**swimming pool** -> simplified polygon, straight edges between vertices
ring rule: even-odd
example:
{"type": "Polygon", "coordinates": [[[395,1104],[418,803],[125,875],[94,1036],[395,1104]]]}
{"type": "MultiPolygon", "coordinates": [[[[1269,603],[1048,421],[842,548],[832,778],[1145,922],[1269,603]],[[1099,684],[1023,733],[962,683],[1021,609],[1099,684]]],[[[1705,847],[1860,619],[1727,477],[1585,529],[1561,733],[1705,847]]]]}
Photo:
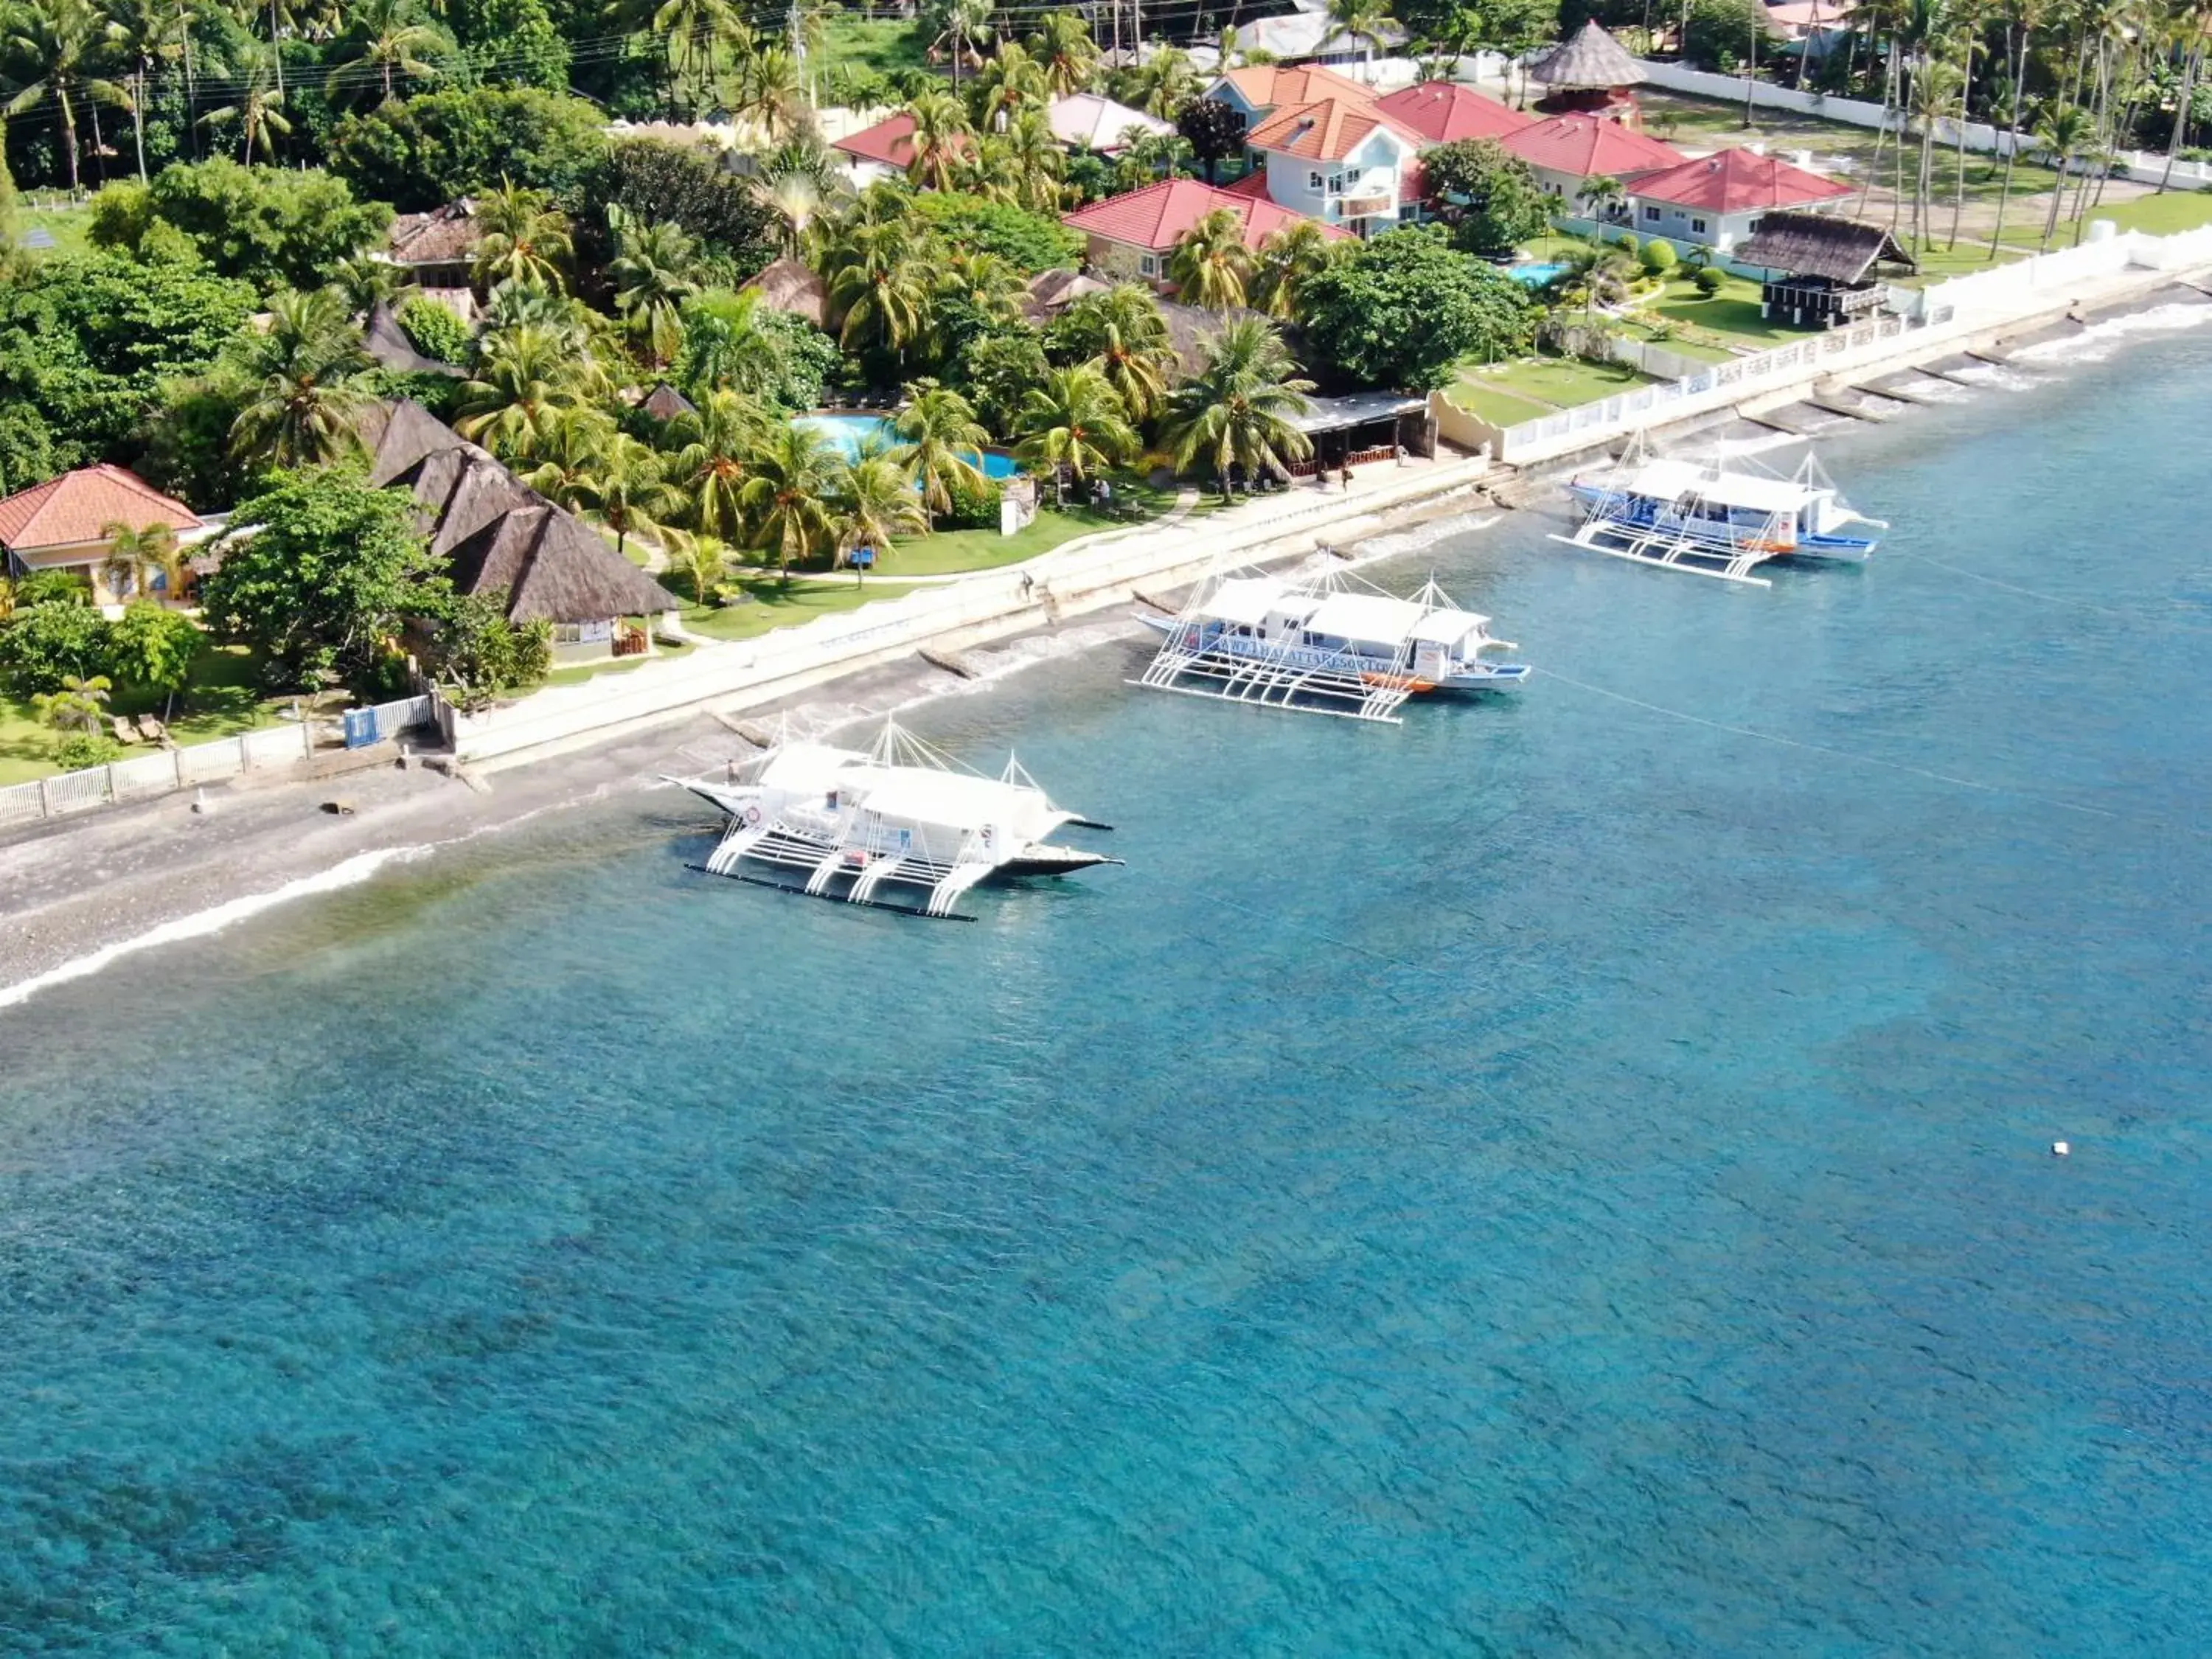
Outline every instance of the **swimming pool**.
{"type": "MultiPolygon", "coordinates": [[[[835,443],[848,459],[857,457],[864,442],[878,437],[886,443],[897,441],[889,417],[873,415],[851,414],[844,415],[817,415],[797,417],[797,423],[820,433],[835,443]]],[[[1018,463],[1010,455],[986,449],[979,459],[984,476],[994,481],[1016,476],[1021,470],[1018,463]]]]}
{"type": "Polygon", "coordinates": [[[1505,274],[1532,289],[1540,289],[1548,284],[1569,268],[1563,263],[1526,263],[1510,267],[1505,274]]]}

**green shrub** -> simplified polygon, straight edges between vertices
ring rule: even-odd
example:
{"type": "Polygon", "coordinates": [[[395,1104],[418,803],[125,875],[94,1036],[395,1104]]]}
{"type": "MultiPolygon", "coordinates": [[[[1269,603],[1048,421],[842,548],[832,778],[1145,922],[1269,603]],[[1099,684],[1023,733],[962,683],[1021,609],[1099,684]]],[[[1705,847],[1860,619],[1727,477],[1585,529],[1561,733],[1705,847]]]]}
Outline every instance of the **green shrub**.
{"type": "Polygon", "coordinates": [[[449,307],[435,301],[419,296],[408,300],[398,310],[397,319],[402,331],[418,352],[444,363],[459,365],[465,362],[470,337],[470,328],[449,307]]]}
{"type": "Polygon", "coordinates": [[[1000,522],[1000,503],[1003,490],[1000,482],[986,477],[979,486],[957,480],[950,485],[951,511],[939,515],[938,528],[996,528],[1000,522]]]}
{"type": "Polygon", "coordinates": [[[1673,245],[1663,240],[1655,238],[1644,246],[1641,252],[1641,262],[1645,271],[1654,276],[1663,278],[1674,270],[1678,264],[1678,257],[1673,245]]]}
{"type": "Polygon", "coordinates": [[[64,771],[76,771],[107,764],[120,757],[121,748],[111,738],[76,732],[63,738],[55,744],[54,757],[57,764],[64,771]]]}
{"type": "Polygon", "coordinates": [[[1726,276],[1719,268],[1708,265],[1698,269],[1694,274],[1692,280],[1698,292],[1705,297],[1711,298],[1719,293],[1725,284],[1726,276]]]}

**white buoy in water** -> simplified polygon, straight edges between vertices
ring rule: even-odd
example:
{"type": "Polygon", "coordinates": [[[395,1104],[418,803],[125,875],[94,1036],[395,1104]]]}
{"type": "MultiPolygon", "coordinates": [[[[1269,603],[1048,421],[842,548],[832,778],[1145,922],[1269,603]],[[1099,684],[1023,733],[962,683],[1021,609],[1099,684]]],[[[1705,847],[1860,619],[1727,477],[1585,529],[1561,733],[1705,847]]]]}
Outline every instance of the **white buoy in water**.
{"type": "Polygon", "coordinates": [[[2052,1143],[2051,1150],[2054,1156],[2061,1158],[2068,1157],[2070,1152],[2070,1144],[2064,1140],[2058,1140],[2052,1143]]]}

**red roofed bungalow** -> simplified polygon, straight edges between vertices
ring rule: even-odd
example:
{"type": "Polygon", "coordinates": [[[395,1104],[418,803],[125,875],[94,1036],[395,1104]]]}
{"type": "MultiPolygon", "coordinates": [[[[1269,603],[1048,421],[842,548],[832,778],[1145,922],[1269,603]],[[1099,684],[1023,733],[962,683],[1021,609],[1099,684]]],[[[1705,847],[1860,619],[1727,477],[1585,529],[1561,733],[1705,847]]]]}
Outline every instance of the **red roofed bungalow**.
{"type": "Polygon", "coordinates": [[[1415,136],[1423,147],[1468,139],[1498,138],[1534,124],[1534,118],[1463,86],[1445,81],[1408,85],[1376,101],[1381,112],[1415,136]]]}
{"type": "Polygon", "coordinates": [[[1505,149],[1528,164],[1541,185],[1552,194],[1571,204],[1583,195],[1589,180],[1603,178],[1619,180],[1631,174],[1651,173],[1680,164],[1686,158],[1668,145],[1604,117],[1582,112],[1557,115],[1508,133],[1500,141],[1505,149]]]}
{"type": "Polygon", "coordinates": [[[1731,149],[1623,179],[1637,233],[1726,251],[1750,234],[1753,220],[1771,210],[1816,212],[1832,210],[1853,193],[1850,186],[1772,157],[1739,149],[1731,149]]]}
{"type": "MultiPolygon", "coordinates": [[[[0,501],[0,547],[5,550],[9,571],[16,576],[45,570],[64,570],[85,580],[97,605],[116,605],[132,597],[131,580],[119,574],[112,580],[105,567],[115,546],[111,527],[119,526],[137,532],[164,526],[188,542],[204,524],[185,504],[157,490],[125,468],[103,464],[64,474],[0,501]]],[[[155,577],[157,590],[165,579],[155,577]]]]}
{"type": "Polygon", "coordinates": [[[913,136],[915,122],[911,113],[900,112],[835,142],[830,147],[842,155],[856,185],[862,186],[885,179],[904,177],[915,156],[913,136]]]}
{"type": "MultiPolygon", "coordinates": [[[[1088,264],[1115,275],[1146,280],[1164,289],[1169,258],[1177,244],[1200,220],[1216,210],[1230,210],[1243,222],[1245,244],[1256,250],[1273,231],[1304,221],[1305,216],[1281,207],[1263,195],[1242,193],[1212,187],[1194,179],[1167,179],[1101,201],[1062,216],[1062,223],[1086,236],[1088,264]]],[[[1338,227],[1322,226],[1325,234],[1340,239],[1350,234],[1338,227]]]]}

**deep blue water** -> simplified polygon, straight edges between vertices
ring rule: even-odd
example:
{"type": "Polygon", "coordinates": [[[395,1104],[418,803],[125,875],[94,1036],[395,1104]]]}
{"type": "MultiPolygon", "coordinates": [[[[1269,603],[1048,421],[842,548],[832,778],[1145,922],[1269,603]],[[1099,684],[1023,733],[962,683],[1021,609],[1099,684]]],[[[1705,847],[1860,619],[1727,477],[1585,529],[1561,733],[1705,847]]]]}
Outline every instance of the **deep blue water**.
{"type": "Polygon", "coordinates": [[[2202,1655],[2212,1643],[2212,1318],[2208,1318],[2206,903],[2212,337],[2168,338],[2048,386],[1916,416],[1831,451],[1857,501],[1899,526],[1870,568],[1787,574],[1770,593],[1651,573],[1547,546],[1533,514],[1433,554],[1443,580],[1548,670],[1516,707],[1419,708],[1390,730],[1129,691],[1135,647],[1076,657],[921,716],[929,736],[987,763],[1009,743],[1065,802],[1115,823],[1127,866],[1056,888],[971,897],[971,927],[868,915],[690,875],[700,821],[665,793],[565,815],[47,994],[0,1022],[0,1644],[8,1654],[1479,1655],[2202,1655]]]}

